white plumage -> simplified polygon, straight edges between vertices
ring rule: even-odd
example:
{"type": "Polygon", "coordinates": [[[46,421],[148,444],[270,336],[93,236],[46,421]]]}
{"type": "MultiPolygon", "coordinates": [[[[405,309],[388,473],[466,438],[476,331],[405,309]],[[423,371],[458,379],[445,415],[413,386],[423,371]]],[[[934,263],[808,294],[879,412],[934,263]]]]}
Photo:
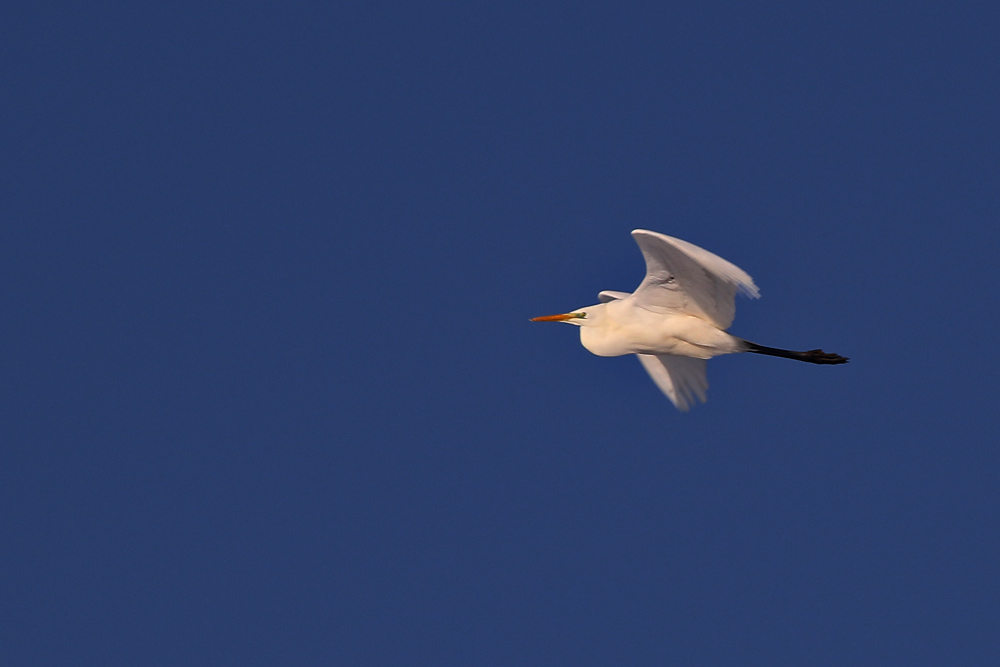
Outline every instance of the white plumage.
{"type": "Polygon", "coordinates": [[[581,327],[581,343],[591,352],[600,356],[636,355],[657,385],[679,410],[686,411],[697,399],[705,403],[707,389],[706,360],[719,355],[740,352],[753,352],[823,364],[846,363],[846,358],[819,350],[799,352],[766,347],[741,339],[726,332],[735,317],[735,295],[738,290],[753,298],[759,297],[759,291],[750,276],[740,268],[710,252],[685,241],[647,230],[634,230],[632,234],[646,261],[646,276],[634,293],[601,291],[598,304],[564,314],[534,318],[533,321],[562,321],[581,327]]]}

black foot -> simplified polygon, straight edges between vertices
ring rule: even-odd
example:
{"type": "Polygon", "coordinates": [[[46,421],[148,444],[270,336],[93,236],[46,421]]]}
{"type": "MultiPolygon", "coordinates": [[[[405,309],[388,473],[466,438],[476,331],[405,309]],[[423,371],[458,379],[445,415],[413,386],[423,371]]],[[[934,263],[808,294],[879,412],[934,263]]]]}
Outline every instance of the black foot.
{"type": "Polygon", "coordinates": [[[819,349],[801,352],[801,360],[817,364],[840,364],[847,363],[850,359],[834,353],[827,353],[819,349]]]}

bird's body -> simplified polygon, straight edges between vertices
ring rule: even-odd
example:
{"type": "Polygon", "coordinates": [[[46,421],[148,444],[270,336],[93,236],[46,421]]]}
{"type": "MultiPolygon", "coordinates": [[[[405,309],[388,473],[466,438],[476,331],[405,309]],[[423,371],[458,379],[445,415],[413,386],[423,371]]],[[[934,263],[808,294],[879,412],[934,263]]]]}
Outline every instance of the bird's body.
{"type": "Polygon", "coordinates": [[[596,355],[609,357],[630,354],[669,354],[704,359],[724,354],[742,351],[740,340],[701,318],[692,315],[655,313],[635,306],[631,296],[621,300],[617,300],[586,309],[591,321],[603,320],[602,326],[591,326],[585,321],[581,321],[581,342],[586,349],[596,355]],[[602,312],[594,317],[593,310],[599,307],[602,312]]]}
{"type": "Polygon", "coordinates": [[[705,360],[723,354],[750,352],[790,358],[821,364],[845,363],[847,358],[817,350],[798,352],[760,346],[727,333],[735,315],[735,292],[739,290],[754,298],[759,297],[759,291],[748,274],[722,258],[682,240],[646,230],[632,231],[646,261],[647,275],[634,293],[604,291],[599,296],[601,303],[564,314],[535,318],[534,321],[562,321],[580,326],[582,345],[595,355],[608,357],[635,354],[660,388],[680,410],[687,410],[695,398],[706,401],[705,360]]]}

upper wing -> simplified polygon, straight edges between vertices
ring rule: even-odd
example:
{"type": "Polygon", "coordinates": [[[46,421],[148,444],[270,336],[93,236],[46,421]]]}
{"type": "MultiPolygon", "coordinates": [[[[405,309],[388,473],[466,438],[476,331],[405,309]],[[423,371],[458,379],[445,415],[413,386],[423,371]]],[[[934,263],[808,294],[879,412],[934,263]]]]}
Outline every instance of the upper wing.
{"type": "Polygon", "coordinates": [[[608,290],[605,290],[600,292],[598,296],[600,303],[604,303],[629,297],[631,293],[608,290]]]}
{"type": "Polygon", "coordinates": [[[759,291],[748,274],[733,264],[697,246],[675,238],[647,230],[634,230],[632,234],[645,258],[647,275],[633,295],[638,305],[649,310],[682,312],[702,317],[724,330],[731,325],[735,314],[734,298],[737,288],[752,298],[759,298],[759,291]]]}
{"type": "Polygon", "coordinates": [[[706,393],[708,386],[706,374],[706,360],[672,355],[658,355],[636,354],[643,366],[657,385],[680,411],[687,411],[694,403],[696,397],[703,403],[707,401],[706,393]]]}

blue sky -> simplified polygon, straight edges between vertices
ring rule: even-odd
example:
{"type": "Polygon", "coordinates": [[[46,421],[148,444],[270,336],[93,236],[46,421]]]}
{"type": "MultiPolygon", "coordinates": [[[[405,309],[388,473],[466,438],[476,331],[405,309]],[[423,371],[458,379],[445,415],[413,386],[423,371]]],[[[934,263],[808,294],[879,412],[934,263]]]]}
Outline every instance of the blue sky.
{"type": "Polygon", "coordinates": [[[916,7],[913,3],[632,3],[178,3],[9,8],[3,27],[4,194],[0,199],[2,402],[0,656],[5,664],[852,665],[988,664],[1000,657],[1000,430],[997,417],[997,298],[1000,15],[985,2],[916,7]],[[739,300],[733,333],[769,346],[832,350],[852,358],[850,365],[826,368],[751,354],[709,362],[709,402],[682,415],[660,394],[635,360],[594,358],[568,326],[530,324],[528,318],[592,304],[602,289],[632,290],[644,275],[632,228],[650,228],[703,246],[747,270],[762,290],[761,301],[739,300]]]}

